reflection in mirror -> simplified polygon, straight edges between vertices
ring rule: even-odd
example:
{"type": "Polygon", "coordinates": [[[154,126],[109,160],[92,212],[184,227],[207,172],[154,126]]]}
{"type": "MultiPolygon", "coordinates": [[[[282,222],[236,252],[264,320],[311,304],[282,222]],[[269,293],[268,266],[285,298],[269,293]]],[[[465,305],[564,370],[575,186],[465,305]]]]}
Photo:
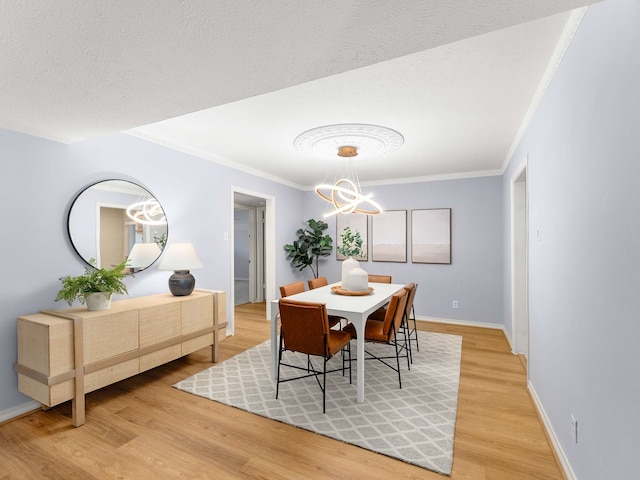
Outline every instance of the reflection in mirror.
{"type": "Polygon", "coordinates": [[[133,272],[141,271],[153,264],[161,254],[167,242],[168,228],[163,208],[151,193],[142,187],[131,182],[122,180],[107,180],[89,186],[78,195],[71,206],[68,219],[68,231],[72,245],[81,258],[90,265],[93,258],[95,267],[108,268],[119,263],[125,258],[129,258],[129,264],[133,272]]]}

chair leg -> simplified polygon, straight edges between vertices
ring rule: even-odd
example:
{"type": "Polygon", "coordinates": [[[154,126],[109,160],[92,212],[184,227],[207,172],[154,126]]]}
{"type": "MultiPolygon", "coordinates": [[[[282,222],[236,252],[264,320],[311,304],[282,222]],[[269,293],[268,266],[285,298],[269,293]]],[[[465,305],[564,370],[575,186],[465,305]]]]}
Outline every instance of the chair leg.
{"type": "Polygon", "coordinates": [[[395,331],[394,332],[394,344],[396,352],[397,369],[399,380],[399,388],[402,389],[401,378],[401,372],[400,368],[399,355],[397,339],[397,335],[395,331]]]}
{"type": "Polygon", "coordinates": [[[352,371],[351,352],[351,342],[349,342],[348,345],[348,353],[349,371],[349,376],[350,384],[352,384],[352,371]]]}
{"type": "Polygon", "coordinates": [[[417,328],[417,324],[416,320],[415,311],[414,307],[412,305],[412,314],[414,326],[415,339],[416,343],[416,348],[418,352],[419,350],[418,333],[417,328]]]}
{"type": "Polygon", "coordinates": [[[326,369],[327,359],[328,358],[324,357],[323,376],[323,385],[322,389],[323,397],[323,414],[327,413],[326,412],[326,369]]]}
{"type": "MultiPolygon", "coordinates": [[[[410,361],[411,350],[410,343],[410,333],[409,336],[409,341],[407,338],[407,329],[403,329],[404,339],[404,344],[403,348],[405,349],[407,360],[408,370],[410,370],[410,366],[412,362],[412,360],[410,361]]],[[[407,324],[408,326],[408,321],[407,324]]]]}
{"type": "Polygon", "coordinates": [[[411,331],[409,328],[409,321],[406,312],[403,315],[402,328],[405,335],[405,345],[408,345],[408,354],[409,360],[412,365],[413,362],[411,344],[411,331]],[[407,335],[408,337],[408,344],[407,341],[407,335]]]}
{"type": "Polygon", "coordinates": [[[283,342],[282,333],[282,329],[280,333],[279,346],[278,367],[276,381],[277,379],[276,395],[275,399],[278,399],[279,390],[280,376],[280,370],[282,355],[282,346],[283,342]]]}
{"type": "Polygon", "coordinates": [[[349,373],[349,380],[350,384],[352,384],[352,380],[351,359],[351,342],[349,342],[346,346],[341,349],[342,364],[342,374],[344,377],[345,371],[345,365],[348,365],[349,373]],[[344,353],[346,349],[348,357],[346,358],[344,353]]]}

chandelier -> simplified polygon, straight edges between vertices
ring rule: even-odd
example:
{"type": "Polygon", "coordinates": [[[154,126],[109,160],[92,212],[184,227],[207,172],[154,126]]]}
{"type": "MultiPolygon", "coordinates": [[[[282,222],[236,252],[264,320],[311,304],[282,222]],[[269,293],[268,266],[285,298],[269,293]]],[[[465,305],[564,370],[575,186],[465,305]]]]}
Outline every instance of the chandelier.
{"type": "Polygon", "coordinates": [[[376,125],[362,124],[338,124],[319,127],[304,132],[294,139],[294,146],[303,153],[319,158],[335,160],[336,156],[341,160],[336,169],[330,173],[323,183],[316,185],[315,190],[320,197],[332,205],[333,209],[324,214],[325,218],[341,213],[343,214],[356,213],[371,215],[376,215],[382,213],[382,207],[372,198],[373,194],[363,194],[361,188],[354,162],[354,157],[366,158],[388,153],[396,150],[402,146],[404,139],[401,134],[394,130],[376,125]],[[332,179],[332,183],[326,182],[329,175],[332,179]]]}
{"type": "Polygon", "coordinates": [[[128,217],[137,223],[145,225],[163,225],[167,224],[164,212],[158,201],[154,198],[149,198],[149,199],[138,201],[128,206],[126,213],[128,217]]]}

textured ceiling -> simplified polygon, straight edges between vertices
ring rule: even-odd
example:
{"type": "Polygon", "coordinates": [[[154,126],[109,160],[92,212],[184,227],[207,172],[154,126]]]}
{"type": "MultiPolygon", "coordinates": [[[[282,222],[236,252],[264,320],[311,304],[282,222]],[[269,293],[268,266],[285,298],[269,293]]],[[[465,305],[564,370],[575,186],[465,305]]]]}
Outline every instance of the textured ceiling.
{"type": "Polygon", "coordinates": [[[100,1],[68,0],[64,2],[0,0],[0,68],[0,126],[63,142],[71,142],[137,127],[135,133],[207,158],[259,172],[298,185],[309,185],[326,172],[326,165],[301,156],[291,148],[293,139],[302,131],[322,124],[353,122],[376,123],[396,129],[405,136],[405,144],[393,160],[359,167],[361,179],[373,181],[411,176],[449,175],[500,169],[568,17],[567,10],[595,2],[586,0],[414,1],[347,1],[301,2],[293,0],[259,1],[100,1]]]}

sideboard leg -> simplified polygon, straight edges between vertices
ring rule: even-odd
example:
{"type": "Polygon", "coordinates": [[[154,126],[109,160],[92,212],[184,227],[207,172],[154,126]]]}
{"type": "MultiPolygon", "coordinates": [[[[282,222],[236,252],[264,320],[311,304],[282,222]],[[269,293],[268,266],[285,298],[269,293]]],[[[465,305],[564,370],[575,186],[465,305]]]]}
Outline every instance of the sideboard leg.
{"type": "Polygon", "coordinates": [[[85,423],[85,392],[84,377],[83,332],[83,322],[81,317],[74,317],[74,362],[75,366],[74,391],[74,397],[72,400],[72,419],[74,427],[79,427],[85,423]]]}
{"type": "Polygon", "coordinates": [[[212,363],[217,363],[218,361],[218,356],[219,332],[217,328],[215,328],[213,332],[214,342],[212,346],[211,345],[212,350],[211,355],[212,359],[212,363]]]}
{"type": "Polygon", "coordinates": [[[76,398],[72,399],[72,422],[75,427],[79,427],[85,423],[85,399],[83,394],[80,398],[76,398]]]}

